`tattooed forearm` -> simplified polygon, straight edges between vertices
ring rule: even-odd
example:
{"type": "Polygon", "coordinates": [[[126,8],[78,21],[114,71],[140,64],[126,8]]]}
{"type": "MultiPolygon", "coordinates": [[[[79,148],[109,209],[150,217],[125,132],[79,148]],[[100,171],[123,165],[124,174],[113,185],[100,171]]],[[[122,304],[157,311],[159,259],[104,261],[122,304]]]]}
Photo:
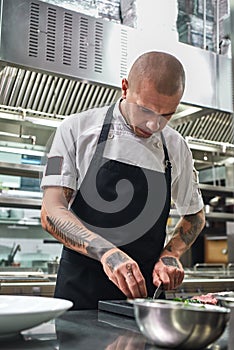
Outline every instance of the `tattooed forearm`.
{"type": "Polygon", "coordinates": [[[103,254],[114,247],[113,244],[110,243],[101,238],[95,238],[93,234],[81,226],[76,223],[70,222],[52,217],[47,216],[47,223],[50,227],[54,234],[60,237],[64,244],[69,246],[73,248],[77,248],[78,251],[95,259],[100,260],[103,254]]]}
{"type": "Polygon", "coordinates": [[[69,248],[80,253],[100,261],[103,254],[116,247],[110,242],[109,242],[102,237],[86,228],[76,215],[73,214],[69,209],[69,204],[74,193],[72,189],[65,187],[47,187],[44,191],[41,212],[41,221],[43,229],[47,231],[59,241],[69,248]]]}
{"type": "Polygon", "coordinates": [[[70,222],[66,222],[63,220],[47,216],[47,221],[51,228],[55,234],[61,237],[64,243],[84,249],[85,247],[85,242],[88,242],[88,238],[90,238],[91,234],[90,234],[81,227],[70,222]],[[78,235],[76,234],[79,233],[78,235]]]}
{"type": "Polygon", "coordinates": [[[187,245],[185,246],[190,246],[191,243],[196,239],[197,235],[197,231],[192,228],[188,231],[183,227],[179,227],[175,230],[175,234],[178,234],[183,242],[187,245]]]}
{"type": "Polygon", "coordinates": [[[193,243],[196,239],[202,230],[204,226],[205,222],[205,218],[203,210],[202,210],[196,214],[192,215],[187,215],[182,218],[178,223],[175,228],[172,239],[168,243],[165,248],[165,250],[171,253],[176,253],[177,251],[179,256],[185,252],[193,243]]]}
{"type": "Polygon", "coordinates": [[[88,255],[89,256],[94,258],[98,260],[100,260],[104,253],[105,253],[114,247],[114,245],[109,242],[104,240],[99,237],[95,238],[88,244],[86,248],[88,255]]]}

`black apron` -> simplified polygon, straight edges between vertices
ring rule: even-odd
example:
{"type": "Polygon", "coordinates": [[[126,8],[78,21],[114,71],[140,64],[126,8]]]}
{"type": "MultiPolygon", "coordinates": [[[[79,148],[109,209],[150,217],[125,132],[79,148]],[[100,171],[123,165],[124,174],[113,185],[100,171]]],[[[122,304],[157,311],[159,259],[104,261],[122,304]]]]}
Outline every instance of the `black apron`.
{"type": "MultiPolygon", "coordinates": [[[[170,209],[171,195],[171,165],[163,135],[161,132],[165,159],[165,173],[163,173],[104,158],[103,153],[110,129],[114,106],[113,104],[108,110],[104,121],[95,152],[83,181],[71,206],[71,210],[89,229],[105,238],[117,246],[137,262],[146,281],[148,296],[152,296],[156,287],[152,284],[152,272],[163,248],[166,234],[166,225],[170,209]]],[[[73,309],[96,309],[98,305],[98,300],[119,300],[127,298],[107,277],[100,262],[83,255],[64,246],[60,262],[55,291],[55,297],[71,300],[74,304],[73,309]]]]}

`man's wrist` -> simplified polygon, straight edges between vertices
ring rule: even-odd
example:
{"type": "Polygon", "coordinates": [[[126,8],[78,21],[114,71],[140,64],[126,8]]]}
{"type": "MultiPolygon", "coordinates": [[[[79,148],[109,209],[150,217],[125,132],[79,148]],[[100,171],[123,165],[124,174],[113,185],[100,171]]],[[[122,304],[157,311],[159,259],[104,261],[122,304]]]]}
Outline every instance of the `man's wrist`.
{"type": "Polygon", "coordinates": [[[122,251],[116,247],[116,248],[111,249],[103,255],[101,259],[101,263],[106,266],[113,272],[117,266],[121,265],[121,264],[129,262],[130,257],[122,251]]]}
{"type": "Polygon", "coordinates": [[[114,247],[110,249],[105,252],[102,256],[100,260],[100,261],[102,264],[105,263],[106,259],[111,255],[120,249],[116,248],[118,247],[114,247]]]}
{"type": "Polygon", "coordinates": [[[171,266],[179,268],[180,267],[178,263],[178,259],[172,256],[163,256],[159,259],[163,262],[163,264],[167,266],[171,266]]]}

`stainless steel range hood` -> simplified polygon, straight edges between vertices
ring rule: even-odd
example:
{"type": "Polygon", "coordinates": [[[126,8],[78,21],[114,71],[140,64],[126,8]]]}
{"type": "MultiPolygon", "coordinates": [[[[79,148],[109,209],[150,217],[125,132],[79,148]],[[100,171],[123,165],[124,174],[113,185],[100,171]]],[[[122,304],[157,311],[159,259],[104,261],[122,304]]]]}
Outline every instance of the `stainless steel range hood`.
{"type": "Polygon", "coordinates": [[[152,50],[164,50],[175,54],[185,66],[187,78],[187,85],[183,100],[172,122],[173,126],[184,136],[233,144],[232,87],[231,60],[226,57],[181,43],[163,43],[157,38],[145,38],[137,30],[101,19],[92,17],[36,0],[1,0],[0,75],[0,137],[2,143],[14,141],[38,145],[44,145],[59,122],[68,115],[95,106],[109,104],[117,100],[120,95],[120,88],[121,79],[126,76],[131,63],[142,52],[152,50]]]}

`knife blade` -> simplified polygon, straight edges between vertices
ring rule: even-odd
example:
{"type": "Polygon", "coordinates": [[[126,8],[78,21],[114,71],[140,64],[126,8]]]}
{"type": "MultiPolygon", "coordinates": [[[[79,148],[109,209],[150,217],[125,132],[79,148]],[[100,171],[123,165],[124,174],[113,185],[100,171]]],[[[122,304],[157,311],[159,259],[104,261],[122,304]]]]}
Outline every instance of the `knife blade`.
{"type": "Polygon", "coordinates": [[[154,299],[160,298],[159,297],[163,291],[163,285],[161,282],[158,287],[157,285],[157,287],[154,293],[153,298],[154,299]]]}

